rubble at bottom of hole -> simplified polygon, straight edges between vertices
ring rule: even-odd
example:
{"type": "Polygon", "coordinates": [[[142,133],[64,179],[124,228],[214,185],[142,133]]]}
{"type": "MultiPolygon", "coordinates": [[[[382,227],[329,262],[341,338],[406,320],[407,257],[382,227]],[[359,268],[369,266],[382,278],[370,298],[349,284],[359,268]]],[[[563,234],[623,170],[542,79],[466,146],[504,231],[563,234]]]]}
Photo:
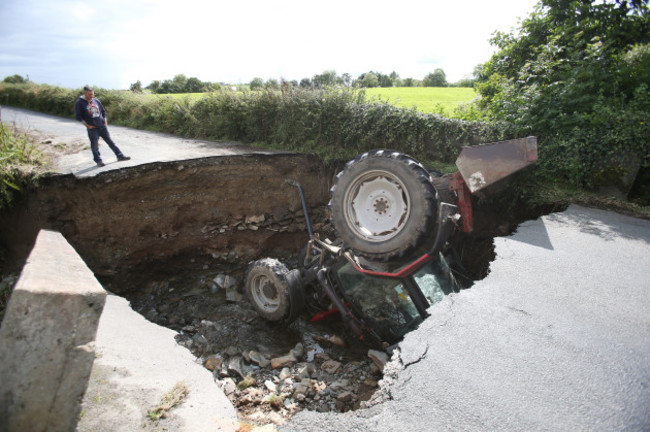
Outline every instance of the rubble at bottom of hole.
{"type": "Polygon", "coordinates": [[[314,325],[301,317],[288,327],[279,327],[263,321],[243,297],[231,294],[238,291],[238,281],[221,273],[217,277],[203,278],[197,283],[191,278],[152,283],[150,289],[138,298],[133,298],[132,305],[150,320],[177,329],[176,342],[190,350],[204,366],[212,372],[215,379],[236,408],[242,421],[254,424],[283,424],[294,414],[302,410],[346,412],[372,403],[383,395],[377,382],[385,378],[381,370],[389,359],[385,352],[371,349],[350,336],[340,337],[333,333],[346,331],[335,321],[325,325],[314,325]]]}
{"type": "MultiPolygon", "coordinates": [[[[256,424],[265,424],[271,422],[277,425],[283,424],[294,414],[304,409],[322,412],[344,412],[364,406],[378,388],[384,366],[390,360],[386,352],[370,349],[366,358],[349,361],[333,359],[317,342],[306,349],[301,342],[287,353],[277,356],[269,356],[254,350],[242,351],[234,347],[229,347],[224,353],[214,354],[199,359],[207,369],[211,371],[219,386],[237,409],[242,420],[256,424]]],[[[337,342],[340,338],[334,337],[319,337],[323,346],[329,341],[337,342]]]]}

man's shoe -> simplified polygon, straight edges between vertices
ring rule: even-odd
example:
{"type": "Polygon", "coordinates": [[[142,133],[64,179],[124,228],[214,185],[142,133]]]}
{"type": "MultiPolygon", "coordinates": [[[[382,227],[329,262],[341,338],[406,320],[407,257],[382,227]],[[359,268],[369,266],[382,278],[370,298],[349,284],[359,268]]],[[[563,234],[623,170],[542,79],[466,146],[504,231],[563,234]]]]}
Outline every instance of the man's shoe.
{"type": "Polygon", "coordinates": [[[118,156],[117,160],[120,161],[127,161],[131,159],[131,157],[127,156],[118,156]]]}
{"type": "Polygon", "coordinates": [[[98,167],[101,167],[106,166],[104,165],[106,164],[101,161],[100,161],[96,163],[98,167]]]}

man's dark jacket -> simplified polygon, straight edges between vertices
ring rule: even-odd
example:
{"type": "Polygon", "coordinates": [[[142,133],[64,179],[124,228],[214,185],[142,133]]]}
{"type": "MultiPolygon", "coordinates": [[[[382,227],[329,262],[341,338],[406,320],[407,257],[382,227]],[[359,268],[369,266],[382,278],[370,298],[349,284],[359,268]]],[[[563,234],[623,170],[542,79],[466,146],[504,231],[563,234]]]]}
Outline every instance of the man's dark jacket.
{"type": "Polygon", "coordinates": [[[91,126],[100,127],[104,127],[106,124],[106,111],[102,104],[97,98],[93,98],[91,102],[89,102],[82,96],[80,96],[75,103],[75,116],[78,121],[84,121],[91,126]]]}

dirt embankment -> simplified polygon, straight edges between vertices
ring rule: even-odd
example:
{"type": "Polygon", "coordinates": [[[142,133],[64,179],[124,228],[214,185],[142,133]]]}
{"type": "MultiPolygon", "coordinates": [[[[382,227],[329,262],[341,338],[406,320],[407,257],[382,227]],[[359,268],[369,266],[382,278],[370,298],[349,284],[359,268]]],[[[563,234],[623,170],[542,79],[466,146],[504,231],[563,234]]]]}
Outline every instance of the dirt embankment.
{"type": "Polygon", "coordinates": [[[131,286],[146,281],[151,274],[241,262],[261,256],[262,252],[280,254],[296,251],[307,238],[303,214],[297,188],[287,183],[288,179],[297,180],[304,187],[313,223],[320,224],[324,221],[331,177],[318,159],[301,155],[282,154],[278,155],[250,155],[206,158],[174,162],[149,164],[99,174],[95,177],[78,179],[72,176],[57,176],[42,179],[38,188],[30,192],[9,211],[0,216],[3,228],[0,239],[6,248],[5,270],[19,269],[29,252],[39,228],[60,231],[73,246],[104,284],[116,293],[127,293],[131,286]]]}

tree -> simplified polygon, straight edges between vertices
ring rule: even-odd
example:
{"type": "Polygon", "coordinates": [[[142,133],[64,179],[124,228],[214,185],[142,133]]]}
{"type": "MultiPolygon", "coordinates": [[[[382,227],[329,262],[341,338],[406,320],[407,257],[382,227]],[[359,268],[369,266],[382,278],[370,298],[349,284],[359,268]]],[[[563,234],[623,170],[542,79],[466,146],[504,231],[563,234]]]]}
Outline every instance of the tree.
{"type": "Polygon", "coordinates": [[[188,78],[183,74],[178,74],[173,77],[173,78],[171,82],[171,91],[168,93],[181,93],[185,92],[187,84],[188,78]]]}
{"type": "Polygon", "coordinates": [[[191,78],[187,79],[184,88],[184,93],[199,93],[204,91],[206,87],[205,83],[204,83],[197,78],[195,77],[189,77],[191,78]]]}
{"type": "Polygon", "coordinates": [[[142,84],[140,80],[139,80],[134,83],[131,84],[129,89],[131,92],[138,93],[142,93],[143,89],[142,88],[142,84]]]}
{"type": "Polygon", "coordinates": [[[389,87],[393,87],[393,85],[394,81],[390,75],[385,75],[381,73],[377,73],[378,80],[379,82],[379,86],[384,88],[389,87]]]}
{"type": "Polygon", "coordinates": [[[182,93],[186,92],[187,77],[183,74],[176,74],[172,80],[164,80],[157,89],[155,93],[163,94],[167,94],[182,93]]]}
{"type": "Polygon", "coordinates": [[[217,82],[204,82],[203,85],[204,83],[203,91],[206,92],[210,92],[218,90],[221,88],[221,84],[217,82]]]}
{"type": "Polygon", "coordinates": [[[319,75],[315,75],[312,80],[314,86],[318,88],[323,88],[334,85],[338,84],[338,78],[336,72],[333,70],[328,70],[319,75]]]}
{"type": "Polygon", "coordinates": [[[405,78],[402,83],[403,86],[406,87],[412,87],[417,86],[417,83],[415,79],[411,78],[405,78]]]}
{"type": "Polygon", "coordinates": [[[401,87],[402,85],[402,81],[398,73],[394,71],[389,75],[389,76],[391,80],[391,85],[397,87],[401,87]]]}
{"type": "MultiPolygon", "coordinates": [[[[219,83],[202,82],[199,78],[193,77],[188,78],[183,74],[177,74],[171,80],[157,81],[153,81],[149,86],[145,87],[155,93],[162,94],[195,93],[209,92],[221,88],[219,83]]],[[[131,85],[136,87],[137,83],[131,85]]]]}
{"type": "Polygon", "coordinates": [[[380,86],[379,85],[379,80],[376,74],[372,72],[368,72],[360,76],[358,80],[357,79],[358,86],[366,88],[371,88],[380,86]]]}
{"type": "Polygon", "coordinates": [[[256,77],[254,78],[253,78],[249,84],[249,86],[250,90],[254,90],[263,89],[264,87],[264,82],[262,78],[256,77]]]}
{"type": "Polygon", "coordinates": [[[21,76],[17,74],[16,74],[12,76],[8,76],[4,78],[3,82],[13,84],[23,84],[29,82],[29,78],[24,78],[21,76]]]}
{"type": "Polygon", "coordinates": [[[476,78],[466,76],[462,78],[457,82],[451,85],[457,87],[464,87],[471,88],[473,87],[476,80],[476,78]]]}
{"type": "Polygon", "coordinates": [[[347,86],[345,87],[350,87],[350,86],[352,82],[352,78],[350,74],[349,73],[345,73],[343,74],[342,74],[340,79],[341,79],[343,85],[347,86]]]}
{"type": "MultiPolygon", "coordinates": [[[[542,0],[529,18],[523,21],[519,36],[497,32],[491,43],[500,49],[483,67],[479,75],[479,80],[482,84],[479,88],[486,104],[491,103],[495,95],[500,95],[508,87],[511,95],[534,85],[542,89],[559,85],[572,94],[569,99],[574,98],[578,86],[583,95],[591,94],[595,98],[602,90],[610,94],[620,92],[617,80],[613,78],[620,74],[625,54],[635,46],[650,43],[650,29],[647,11],[647,0],[640,0],[609,2],[593,2],[586,0],[542,0]]],[[[625,86],[627,95],[631,96],[632,85],[625,86]]]]}
{"type": "Polygon", "coordinates": [[[434,70],[434,72],[430,73],[424,78],[422,82],[422,86],[427,87],[445,87],[448,85],[445,72],[439,68],[434,70]]]}
{"type": "Polygon", "coordinates": [[[268,79],[265,85],[265,88],[274,90],[278,90],[280,89],[280,85],[278,81],[278,80],[271,78],[272,79],[268,79]]]}
{"type": "Polygon", "coordinates": [[[480,70],[476,87],[482,97],[479,106],[495,120],[505,120],[516,126],[521,134],[538,134],[545,140],[540,162],[558,177],[578,186],[595,186],[611,160],[622,157],[647,158],[650,152],[647,138],[650,134],[650,102],[647,97],[650,86],[650,19],[647,0],[590,1],[586,0],[541,0],[534,11],[514,34],[496,33],[491,42],[499,50],[480,70]]]}
{"type": "Polygon", "coordinates": [[[159,80],[155,80],[151,82],[146,88],[150,90],[154,93],[158,93],[161,83],[159,80]]]}

